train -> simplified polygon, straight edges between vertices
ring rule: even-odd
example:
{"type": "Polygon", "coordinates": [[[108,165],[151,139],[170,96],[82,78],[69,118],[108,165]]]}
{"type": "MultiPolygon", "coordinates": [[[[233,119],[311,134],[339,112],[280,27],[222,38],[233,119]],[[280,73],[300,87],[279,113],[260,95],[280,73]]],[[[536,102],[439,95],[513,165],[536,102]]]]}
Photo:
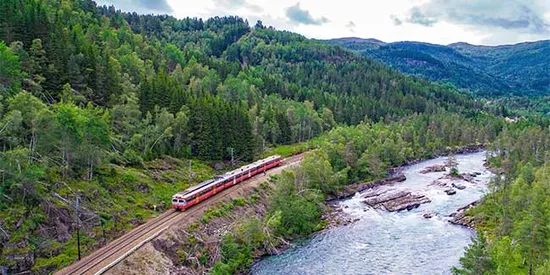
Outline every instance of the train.
{"type": "Polygon", "coordinates": [[[208,180],[204,181],[197,185],[189,188],[182,192],[175,193],[172,198],[172,208],[183,211],[192,206],[196,205],[222,191],[235,185],[260,173],[262,173],[281,164],[283,160],[281,156],[274,155],[239,168],[208,180]]]}

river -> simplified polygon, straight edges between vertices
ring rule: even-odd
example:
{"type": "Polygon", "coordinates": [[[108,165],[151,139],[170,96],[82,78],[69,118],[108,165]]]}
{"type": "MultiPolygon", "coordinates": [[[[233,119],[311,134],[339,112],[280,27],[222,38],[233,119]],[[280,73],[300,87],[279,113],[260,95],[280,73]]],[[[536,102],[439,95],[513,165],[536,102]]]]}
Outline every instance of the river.
{"type": "Polygon", "coordinates": [[[451,196],[447,195],[442,187],[428,185],[443,176],[445,172],[423,174],[419,172],[429,166],[445,163],[447,158],[443,157],[425,161],[407,167],[402,171],[408,179],[391,187],[396,190],[407,190],[424,194],[432,201],[410,211],[390,212],[374,209],[363,203],[364,199],[359,194],[349,199],[340,202],[344,213],[360,220],[350,225],[324,230],[307,239],[296,243],[294,247],[279,255],[268,257],[253,265],[251,274],[450,274],[450,268],[458,264],[466,246],[470,243],[474,232],[464,227],[449,224],[447,216],[458,208],[478,199],[487,191],[487,184],[493,174],[484,168],[485,152],[457,155],[458,168],[461,173],[480,172],[473,183],[460,181],[466,188],[451,196]],[[428,220],[421,215],[428,210],[439,214],[428,220]]]}

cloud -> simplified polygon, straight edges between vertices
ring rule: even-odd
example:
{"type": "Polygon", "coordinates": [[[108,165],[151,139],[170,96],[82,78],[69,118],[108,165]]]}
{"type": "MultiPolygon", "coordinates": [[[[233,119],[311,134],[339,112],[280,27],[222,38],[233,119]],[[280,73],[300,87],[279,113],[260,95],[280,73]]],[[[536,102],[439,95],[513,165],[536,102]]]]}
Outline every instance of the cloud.
{"type": "Polygon", "coordinates": [[[350,32],[354,33],[355,31],[356,24],[352,21],[349,21],[347,25],[346,23],[346,27],[350,32]]]}
{"type": "Polygon", "coordinates": [[[317,18],[313,18],[310,14],[308,10],[302,9],[300,7],[300,3],[297,3],[296,5],[286,8],[285,13],[288,19],[292,22],[296,24],[313,25],[321,25],[330,21],[328,18],[324,17],[317,18]]]}
{"type": "Polygon", "coordinates": [[[545,0],[467,0],[459,1],[437,0],[430,0],[421,5],[415,6],[410,9],[406,21],[410,23],[431,26],[435,23],[441,21],[445,21],[449,23],[464,25],[479,30],[481,29],[487,32],[503,30],[510,30],[515,32],[519,35],[525,33],[544,35],[550,35],[550,23],[548,18],[544,15],[550,13],[550,3],[545,0]]]}
{"type": "Polygon", "coordinates": [[[395,26],[403,25],[401,24],[403,23],[401,19],[396,16],[397,15],[392,14],[391,16],[390,14],[390,18],[395,26]]]}
{"type": "Polygon", "coordinates": [[[410,12],[409,16],[404,20],[409,23],[417,24],[429,27],[433,26],[437,21],[437,19],[432,17],[430,17],[424,14],[419,7],[413,7],[410,11],[410,12]]]}
{"type": "Polygon", "coordinates": [[[140,4],[144,7],[151,10],[156,11],[170,13],[173,11],[172,9],[165,0],[136,0],[137,4],[140,4]]]}
{"type": "Polygon", "coordinates": [[[159,14],[171,14],[173,11],[172,7],[168,4],[166,0],[99,0],[96,2],[100,5],[114,5],[118,9],[128,12],[136,12],[142,14],[148,14],[152,13],[159,14]]]}
{"type": "Polygon", "coordinates": [[[218,6],[222,7],[228,10],[237,10],[241,8],[244,8],[250,10],[250,11],[258,13],[263,11],[262,7],[258,5],[252,4],[245,0],[214,0],[215,5],[218,6]]]}

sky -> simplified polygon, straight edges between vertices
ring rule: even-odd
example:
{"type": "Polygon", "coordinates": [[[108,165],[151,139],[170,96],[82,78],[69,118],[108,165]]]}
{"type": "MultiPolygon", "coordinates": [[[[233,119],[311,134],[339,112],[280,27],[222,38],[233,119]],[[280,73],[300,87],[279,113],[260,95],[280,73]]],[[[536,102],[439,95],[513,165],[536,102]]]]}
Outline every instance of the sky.
{"type": "Polygon", "coordinates": [[[155,0],[96,0],[101,5],[112,5],[124,11],[142,13],[169,14],[177,18],[194,17],[206,19],[215,16],[236,15],[247,19],[252,26],[260,19],[265,26],[272,26],[280,30],[286,30],[298,33],[310,38],[324,39],[346,37],[375,38],[386,42],[405,41],[418,41],[439,44],[448,44],[458,42],[465,42],[478,45],[492,45],[513,44],[521,42],[550,39],[550,0],[339,0],[335,1],[321,0],[155,0]]]}

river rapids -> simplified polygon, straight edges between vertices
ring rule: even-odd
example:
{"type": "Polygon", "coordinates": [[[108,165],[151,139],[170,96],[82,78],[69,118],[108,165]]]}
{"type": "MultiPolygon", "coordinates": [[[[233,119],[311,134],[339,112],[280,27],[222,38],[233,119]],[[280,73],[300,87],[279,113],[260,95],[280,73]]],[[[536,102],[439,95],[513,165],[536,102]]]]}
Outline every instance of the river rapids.
{"type": "Polygon", "coordinates": [[[457,155],[459,173],[479,173],[472,182],[459,181],[466,188],[451,196],[444,192],[446,188],[430,185],[444,176],[447,172],[419,173],[429,166],[444,164],[448,158],[442,157],[421,162],[404,168],[403,173],[408,177],[406,181],[385,187],[393,191],[405,190],[425,195],[432,201],[410,211],[392,212],[373,208],[365,204],[361,194],[357,194],[352,198],[339,202],[344,214],[359,220],[352,224],[322,231],[307,239],[296,242],[292,248],[279,255],[268,257],[253,265],[251,273],[260,275],[267,274],[450,274],[450,268],[459,264],[459,260],[474,233],[469,229],[449,223],[447,216],[461,207],[481,198],[487,191],[487,184],[493,174],[484,167],[485,152],[457,155]],[[429,212],[437,214],[431,219],[424,218],[422,214],[429,212]]]}

